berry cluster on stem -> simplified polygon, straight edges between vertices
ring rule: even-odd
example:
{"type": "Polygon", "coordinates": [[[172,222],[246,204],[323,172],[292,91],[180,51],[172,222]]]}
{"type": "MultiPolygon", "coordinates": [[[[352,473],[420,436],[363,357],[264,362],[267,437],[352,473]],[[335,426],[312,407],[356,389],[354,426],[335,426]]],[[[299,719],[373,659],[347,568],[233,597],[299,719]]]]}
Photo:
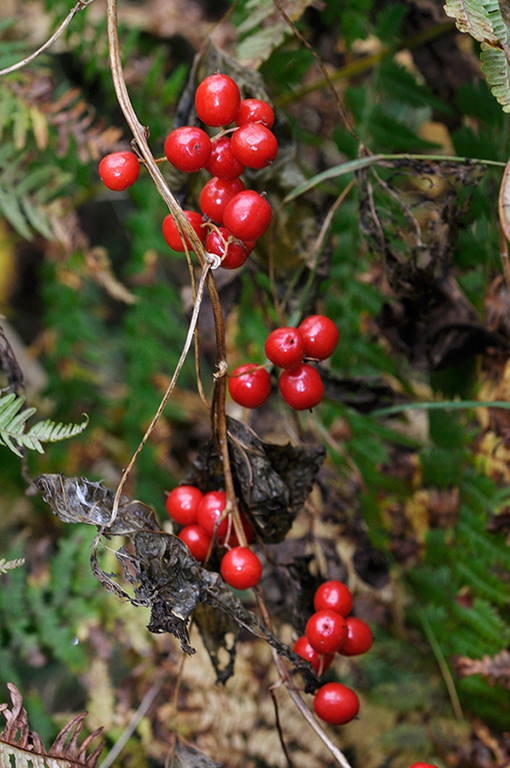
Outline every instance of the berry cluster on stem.
{"type": "MultiPolygon", "coordinates": [[[[345,584],[337,580],[330,580],[319,586],[314,597],[315,613],[308,619],[305,635],[298,638],[293,647],[294,651],[308,661],[319,676],[326,672],[333,660],[336,653],[346,656],[353,656],[365,653],[371,648],[373,641],[372,633],[369,626],[363,620],[349,615],[353,605],[352,594],[345,584]]],[[[320,687],[314,697],[314,711],[320,719],[331,724],[345,724],[357,716],[359,709],[359,700],[355,692],[341,683],[331,682],[320,687]]]]}
{"type": "MultiPolygon", "coordinates": [[[[247,547],[241,545],[235,532],[230,516],[227,512],[227,497],[225,491],[211,491],[205,494],[194,486],[183,485],[175,488],[168,494],[166,501],[166,509],[172,520],[182,527],[178,536],[188,547],[194,558],[200,562],[207,561],[215,545],[226,550],[221,559],[220,572],[227,584],[235,589],[244,590],[255,586],[260,580],[262,573],[262,566],[258,556],[247,547]]],[[[241,514],[241,521],[247,544],[254,540],[254,531],[247,518],[241,514]]]]}

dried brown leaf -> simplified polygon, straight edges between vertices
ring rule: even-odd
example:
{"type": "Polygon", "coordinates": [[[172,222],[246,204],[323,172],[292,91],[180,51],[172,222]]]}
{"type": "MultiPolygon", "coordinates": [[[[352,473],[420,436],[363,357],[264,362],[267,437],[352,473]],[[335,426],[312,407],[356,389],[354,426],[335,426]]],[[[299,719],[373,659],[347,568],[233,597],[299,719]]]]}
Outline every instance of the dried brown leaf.
{"type": "Polygon", "coordinates": [[[460,677],[467,677],[479,674],[488,681],[490,685],[500,684],[506,688],[510,689],[510,652],[506,650],[492,657],[487,655],[480,659],[471,659],[467,657],[460,657],[455,660],[455,670],[460,677]]]}
{"type": "Polygon", "coordinates": [[[8,723],[0,736],[0,764],[11,765],[10,756],[14,757],[15,764],[20,766],[27,765],[29,761],[35,768],[68,768],[72,762],[74,768],[95,768],[96,763],[103,748],[103,744],[99,744],[93,752],[87,755],[87,750],[94,739],[98,736],[102,729],[98,729],[88,736],[80,746],[78,740],[82,730],[85,713],[75,716],[59,733],[48,752],[45,748],[38,734],[30,730],[26,711],[23,706],[22,696],[14,684],[7,683],[11,695],[12,709],[6,704],[0,704],[0,710],[8,723]]]}

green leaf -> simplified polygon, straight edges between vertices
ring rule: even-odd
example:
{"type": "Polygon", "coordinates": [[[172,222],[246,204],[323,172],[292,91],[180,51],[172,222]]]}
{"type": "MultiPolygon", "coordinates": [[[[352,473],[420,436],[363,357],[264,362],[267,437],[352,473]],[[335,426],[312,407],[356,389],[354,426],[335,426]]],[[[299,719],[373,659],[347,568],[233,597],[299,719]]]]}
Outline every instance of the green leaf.
{"type": "Polygon", "coordinates": [[[17,455],[23,457],[20,448],[23,447],[43,453],[42,443],[59,441],[77,435],[85,429],[88,423],[87,416],[82,424],[57,424],[49,419],[36,424],[27,432],[25,432],[25,424],[28,418],[37,411],[32,407],[20,411],[25,401],[25,396],[19,396],[14,393],[10,393],[0,398],[0,443],[8,447],[17,455]]]}

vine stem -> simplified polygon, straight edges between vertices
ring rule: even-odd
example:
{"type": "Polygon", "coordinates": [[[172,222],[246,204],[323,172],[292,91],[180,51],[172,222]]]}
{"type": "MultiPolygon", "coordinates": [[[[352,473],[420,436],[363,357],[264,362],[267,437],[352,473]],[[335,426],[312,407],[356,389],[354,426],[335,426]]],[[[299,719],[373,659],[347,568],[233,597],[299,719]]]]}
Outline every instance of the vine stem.
{"type": "MultiPolygon", "coordinates": [[[[186,237],[204,270],[203,277],[207,285],[214,319],[217,351],[217,371],[215,375],[215,390],[212,409],[213,435],[217,442],[224,471],[226,490],[229,508],[232,512],[236,532],[241,541],[245,541],[244,534],[236,501],[228,448],[225,406],[227,364],[224,321],[220,302],[215,282],[207,266],[208,259],[203,246],[168,186],[148,145],[149,130],[140,123],[131,102],[123,74],[118,35],[117,12],[117,0],[107,0],[107,22],[110,65],[117,99],[133,135],[133,148],[137,151],[158,191],[167,205],[185,245],[187,258],[189,254],[185,238],[186,237]]],[[[112,523],[115,518],[122,489],[140,451],[145,443],[171,394],[176,378],[175,373],[171,384],[154,419],[124,474],[116,494],[112,512],[112,523]]],[[[189,348],[190,334],[189,332],[185,349],[189,348]]],[[[194,311],[195,324],[199,313],[194,311]]],[[[182,367],[183,355],[177,368],[182,367]]]]}
{"type": "Polygon", "coordinates": [[[208,262],[204,265],[197,292],[192,317],[189,326],[185,344],[170,383],[156,412],[152,419],[150,424],[124,472],[116,492],[112,508],[112,512],[109,524],[110,527],[115,520],[118,512],[118,508],[123,489],[129,475],[140,453],[157,423],[174,390],[177,380],[194,338],[195,330],[202,301],[205,283],[212,263],[208,262]]]}
{"type": "Polygon", "coordinates": [[[64,32],[76,14],[92,3],[94,0],[79,0],[62,22],[51,37],[39,48],[34,52],[20,61],[4,69],[0,70],[0,76],[9,74],[27,65],[53,45],[64,32]]]}
{"type": "MultiPolygon", "coordinates": [[[[352,768],[342,751],[334,744],[316,719],[312,714],[296,688],[291,678],[288,670],[284,662],[273,647],[272,650],[273,659],[281,680],[283,681],[290,697],[300,713],[331,753],[335,759],[342,768],[352,768]]],[[[258,607],[267,629],[273,632],[272,623],[266,607],[263,595],[260,587],[255,587],[255,593],[258,607]]]]}

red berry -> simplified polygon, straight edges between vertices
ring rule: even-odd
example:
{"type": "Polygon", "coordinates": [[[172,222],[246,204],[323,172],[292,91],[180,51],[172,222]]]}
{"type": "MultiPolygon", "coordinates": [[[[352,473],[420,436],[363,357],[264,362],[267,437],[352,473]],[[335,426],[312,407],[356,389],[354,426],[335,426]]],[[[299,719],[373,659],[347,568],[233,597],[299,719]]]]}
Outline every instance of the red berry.
{"type": "Polygon", "coordinates": [[[278,151],[278,144],[276,138],[272,132],[262,124],[256,123],[245,123],[234,132],[231,138],[231,147],[235,157],[247,167],[254,169],[261,169],[266,167],[274,161],[278,151]]]}
{"type": "Polygon", "coordinates": [[[327,317],[320,315],[313,315],[306,318],[298,327],[302,334],[304,340],[306,356],[314,359],[323,360],[327,358],[334,352],[339,340],[339,332],[335,324],[327,317]]]}
{"type": "Polygon", "coordinates": [[[345,584],[337,580],[329,580],[320,585],[315,594],[314,599],[314,606],[316,611],[327,609],[335,611],[344,617],[348,616],[352,609],[353,601],[351,592],[345,584]]]}
{"type": "Polygon", "coordinates": [[[205,78],[198,86],[195,97],[195,105],[198,116],[202,122],[209,126],[216,127],[225,126],[233,122],[237,115],[241,100],[238,85],[226,74],[215,74],[205,78]]]}
{"type": "Polygon", "coordinates": [[[314,709],[317,716],[324,721],[330,724],[336,725],[345,724],[355,718],[359,711],[359,699],[355,692],[349,688],[339,683],[327,683],[318,690],[314,698],[314,709]]]}
{"type": "Polygon", "coordinates": [[[250,588],[256,585],[260,580],[262,573],[262,565],[256,554],[246,547],[238,546],[228,551],[224,556],[221,562],[220,568],[221,574],[226,582],[230,586],[236,589],[242,590],[250,588]]]}
{"type": "Polygon", "coordinates": [[[135,154],[129,151],[110,153],[102,159],[99,165],[99,174],[106,187],[115,191],[122,191],[129,187],[137,180],[140,169],[140,164],[135,154]]]}
{"type": "Polygon", "coordinates": [[[244,190],[231,199],[224,210],[223,221],[226,228],[237,238],[247,241],[256,240],[263,236],[269,227],[272,216],[271,207],[266,199],[253,190],[244,190]]]}
{"type": "Polygon", "coordinates": [[[260,122],[270,129],[274,122],[274,112],[270,105],[264,101],[256,99],[245,99],[241,101],[238,113],[235,122],[237,127],[249,122],[260,122]]]}
{"type": "Polygon", "coordinates": [[[182,525],[190,525],[196,523],[198,506],[203,496],[203,494],[197,487],[184,485],[174,488],[168,495],[166,501],[166,508],[170,517],[178,523],[182,525]]]}
{"type": "MultiPolygon", "coordinates": [[[[185,247],[181,235],[170,213],[165,218],[163,222],[163,235],[168,245],[174,250],[180,252],[185,252],[185,247]]],[[[202,242],[206,235],[206,229],[201,214],[193,211],[184,210],[183,212],[186,217],[195,231],[199,240],[202,242]]],[[[192,247],[187,237],[185,237],[188,248],[192,250],[192,247]]]]}
{"type": "Polygon", "coordinates": [[[318,404],[322,399],[324,394],[324,387],[320,375],[312,366],[303,363],[282,372],[279,381],[279,387],[283,398],[288,405],[296,410],[304,410],[312,408],[318,404]]]}
{"type": "Polygon", "coordinates": [[[221,491],[212,491],[204,495],[198,506],[197,513],[197,523],[206,533],[211,539],[216,531],[216,540],[220,541],[227,535],[229,526],[228,518],[224,516],[227,500],[226,492],[221,491]]]}
{"type": "Polygon", "coordinates": [[[313,614],[309,619],[306,626],[306,636],[313,649],[318,653],[329,654],[333,654],[337,652],[347,638],[347,626],[344,618],[334,611],[330,610],[322,610],[313,614]]]}
{"type": "Polygon", "coordinates": [[[416,762],[409,767],[412,768],[439,768],[436,766],[431,764],[420,762],[416,762]]]}
{"type": "Polygon", "coordinates": [[[290,368],[294,367],[302,361],[304,354],[304,342],[298,329],[290,327],[282,327],[276,329],[270,333],[265,343],[265,352],[269,360],[275,365],[284,368],[290,368]]]}
{"type": "Polygon", "coordinates": [[[203,168],[209,160],[211,152],[211,141],[208,135],[201,128],[190,126],[186,126],[173,130],[168,136],[164,145],[164,151],[167,158],[175,167],[182,171],[190,173],[195,172],[203,168]]]}
{"type": "Polygon", "coordinates": [[[191,553],[195,559],[201,562],[205,560],[207,556],[211,542],[211,538],[207,534],[199,525],[193,524],[185,527],[181,530],[178,536],[188,547],[191,553]]]}
{"type": "Polygon", "coordinates": [[[270,395],[271,389],[271,381],[268,372],[263,368],[258,368],[254,363],[247,363],[235,369],[230,376],[228,382],[228,389],[233,400],[240,405],[247,408],[256,408],[261,406],[266,402],[270,395]]]}
{"type": "Polygon", "coordinates": [[[222,179],[229,180],[239,177],[246,168],[234,155],[231,146],[231,139],[226,136],[222,136],[215,139],[211,142],[211,153],[210,158],[205,167],[207,171],[213,175],[222,179]]]}
{"type": "Polygon", "coordinates": [[[322,675],[329,667],[335,655],[328,655],[318,654],[311,646],[306,636],[302,636],[294,643],[293,650],[303,658],[310,662],[311,666],[318,675],[322,675]]]}
{"type": "Polygon", "coordinates": [[[242,265],[246,260],[250,251],[248,244],[238,240],[234,240],[228,231],[223,227],[219,227],[218,230],[213,230],[207,237],[205,243],[205,249],[207,253],[214,254],[218,256],[222,259],[221,266],[227,269],[235,269],[242,265]]]}
{"type": "Polygon", "coordinates": [[[347,629],[347,637],[339,652],[345,656],[353,656],[365,653],[372,647],[373,641],[373,636],[370,627],[362,620],[356,617],[349,617],[346,619],[347,629]]]}
{"type": "Polygon", "coordinates": [[[200,207],[204,215],[208,216],[214,223],[222,225],[223,221],[223,211],[229,201],[239,192],[245,189],[244,182],[238,178],[230,180],[221,179],[217,177],[213,177],[204,186],[200,195],[200,207]]]}

